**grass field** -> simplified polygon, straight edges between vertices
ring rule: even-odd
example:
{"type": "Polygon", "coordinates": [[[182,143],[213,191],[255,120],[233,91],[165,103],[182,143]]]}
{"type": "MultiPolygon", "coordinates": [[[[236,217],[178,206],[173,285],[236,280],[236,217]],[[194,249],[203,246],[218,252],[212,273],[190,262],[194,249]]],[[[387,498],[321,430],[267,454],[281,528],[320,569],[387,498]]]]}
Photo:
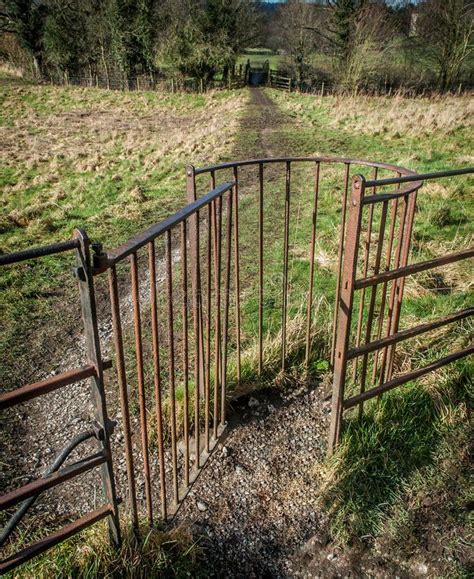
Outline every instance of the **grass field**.
{"type": "MultiPolygon", "coordinates": [[[[422,171],[473,165],[472,146],[473,102],[468,97],[427,99],[364,97],[318,97],[268,90],[264,92],[276,105],[263,132],[256,122],[243,122],[250,98],[245,90],[192,95],[112,92],[93,89],[40,87],[3,77],[1,81],[2,109],[2,209],[0,219],[0,249],[5,252],[69,238],[74,228],[81,226],[111,247],[181,207],[185,201],[184,164],[204,165],[233,157],[259,156],[268,150],[275,155],[337,155],[383,161],[422,171]]],[[[314,475],[322,479],[321,505],[330,513],[332,538],[342,544],[364,542],[376,550],[412,557],[430,539],[447,572],[462,574],[466,564],[467,504],[468,452],[470,428],[465,409],[470,404],[472,364],[463,361],[384,397],[380,403],[367,404],[364,420],[349,418],[340,449],[330,464],[316,465],[314,475]],[[443,512],[446,526],[437,525],[436,510],[443,512]]],[[[33,342],[44,342],[43,319],[75,289],[62,260],[45,260],[40,269],[26,266],[1,273],[2,345],[5,375],[19,382],[31,355],[42,351],[33,342]],[[51,291],[52,281],[62,289],[51,291]]],[[[412,262],[472,246],[474,207],[471,177],[428,184],[420,191],[413,240],[412,262]]],[[[338,240],[340,173],[328,173],[328,185],[322,196],[317,252],[316,330],[314,370],[321,374],[326,368],[338,240]]],[[[466,262],[414,278],[407,284],[401,328],[473,305],[472,270],[466,262]]],[[[292,211],[290,288],[291,354],[296,366],[301,362],[303,319],[301,314],[306,295],[312,196],[310,171],[303,169],[294,172],[292,211]]],[[[278,337],[280,318],[282,198],[284,174],[271,174],[272,196],[265,201],[267,224],[265,256],[267,278],[265,332],[270,343],[278,337]]],[[[249,384],[255,379],[256,263],[251,258],[256,238],[256,216],[252,185],[247,185],[241,208],[244,300],[242,305],[244,344],[248,352],[246,374],[249,384]]],[[[398,369],[417,367],[472,340],[472,324],[465,323],[460,331],[444,328],[399,350],[398,369]]],[[[50,323],[60,329],[66,315],[62,309],[50,323]]],[[[278,342],[273,354],[278,364],[278,342]]]]}
{"type": "Polygon", "coordinates": [[[249,49],[238,58],[236,65],[238,68],[241,63],[244,68],[248,60],[250,61],[250,65],[255,68],[263,68],[264,64],[268,61],[271,69],[277,69],[284,63],[284,57],[267,49],[260,49],[249,49]]]}
{"type": "MultiPolygon", "coordinates": [[[[0,80],[2,111],[2,165],[0,179],[3,191],[0,221],[0,248],[3,253],[69,239],[75,227],[85,227],[91,239],[102,239],[109,248],[123,242],[142,228],[167,216],[185,203],[185,163],[192,161],[200,165],[211,157],[224,160],[230,152],[245,98],[243,91],[209,93],[205,95],[142,93],[137,94],[93,89],[41,87],[5,77],[0,80]]],[[[69,269],[62,258],[44,258],[34,271],[26,265],[2,271],[1,287],[2,331],[2,350],[7,353],[2,370],[4,380],[15,381],[29,368],[28,356],[31,352],[31,343],[24,348],[26,327],[33,326],[29,335],[41,336],[43,322],[57,298],[64,300],[64,293],[76,291],[69,269]],[[57,295],[58,286],[64,289],[57,295]]],[[[43,333],[43,340],[54,346],[54,334],[43,333]]]]}

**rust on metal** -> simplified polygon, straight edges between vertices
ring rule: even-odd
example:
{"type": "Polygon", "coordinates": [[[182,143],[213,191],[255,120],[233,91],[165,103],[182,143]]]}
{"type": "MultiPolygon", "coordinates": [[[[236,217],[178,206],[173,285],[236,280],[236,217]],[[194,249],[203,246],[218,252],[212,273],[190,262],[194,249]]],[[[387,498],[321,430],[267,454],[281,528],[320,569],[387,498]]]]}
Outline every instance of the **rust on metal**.
{"type": "Polygon", "coordinates": [[[263,289],[264,277],[264,205],[264,168],[263,163],[259,163],[259,193],[258,197],[259,211],[259,253],[258,257],[259,263],[259,293],[258,316],[258,340],[259,344],[258,349],[258,370],[260,375],[263,370],[263,301],[264,293],[263,289]]]}
{"type": "MultiPolygon", "coordinates": [[[[384,201],[382,208],[382,213],[380,222],[374,270],[375,275],[379,272],[383,248],[385,229],[388,210],[388,203],[384,201]]],[[[372,326],[375,309],[376,298],[377,292],[377,288],[371,287],[371,292],[367,320],[366,325],[365,342],[369,342],[371,340],[372,332],[372,326]]],[[[368,360],[368,356],[366,353],[363,357],[362,364],[360,382],[360,392],[364,392],[365,390],[368,360]]],[[[361,416],[363,411],[363,407],[362,403],[359,407],[359,415],[361,416]]]]}
{"type": "Polygon", "coordinates": [[[0,562],[0,574],[6,573],[36,556],[46,551],[76,534],[88,527],[113,514],[114,510],[111,505],[106,505],[98,509],[63,527],[59,530],[18,552],[6,559],[0,562]]]}
{"type": "Polygon", "coordinates": [[[334,353],[334,370],[332,404],[332,408],[328,448],[331,455],[334,451],[340,439],[342,416],[342,405],[344,397],[347,363],[347,351],[348,347],[354,296],[354,287],[357,263],[362,214],[362,201],[365,190],[365,180],[363,176],[359,175],[353,178],[350,199],[350,208],[345,241],[345,256],[343,265],[342,286],[339,307],[338,325],[334,353]]]}
{"type": "Polygon", "coordinates": [[[241,316],[240,309],[240,260],[239,237],[239,191],[238,168],[235,166],[233,175],[234,179],[234,186],[233,190],[234,196],[233,204],[234,210],[233,220],[234,228],[233,232],[234,242],[234,274],[235,296],[235,316],[236,348],[237,372],[237,384],[240,384],[241,378],[241,324],[240,320],[241,316]]]}
{"type": "Polygon", "coordinates": [[[181,222],[181,245],[182,267],[182,308],[183,338],[182,342],[183,372],[183,406],[183,425],[184,447],[184,481],[185,487],[189,487],[190,456],[189,458],[189,346],[188,313],[188,271],[187,248],[187,222],[181,222]]]}
{"type": "Polygon", "coordinates": [[[226,421],[226,399],[227,377],[228,338],[230,289],[231,268],[232,246],[232,208],[234,195],[231,189],[227,202],[227,219],[226,252],[225,277],[224,300],[224,315],[223,326],[224,324],[223,341],[222,370],[221,383],[221,426],[224,426],[226,421]]]}
{"type": "MultiPolygon", "coordinates": [[[[98,374],[94,365],[87,365],[82,367],[63,372],[45,380],[34,383],[6,392],[0,394],[0,410],[2,410],[30,400],[42,395],[52,392],[60,388],[74,384],[98,374]]],[[[111,368],[113,364],[109,361],[103,364],[103,368],[111,368]]]]}
{"type": "Polygon", "coordinates": [[[150,277],[150,296],[151,318],[154,386],[155,406],[155,414],[159,465],[161,516],[164,521],[167,517],[166,480],[164,444],[161,374],[158,311],[158,303],[156,285],[156,265],[155,246],[153,240],[148,246],[149,265],[150,277]]]}
{"type": "MultiPolygon", "coordinates": [[[[364,248],[363,269],[363,275],[367,276],[369,264],[371,242],[374,210],[372,205],[369,210],[368,222],[364,248]]],[[[363,290],[361,294],[359,306],[359,312],[357,324],[357,331],[355,341],[357,347],[360,343],[365,302],[365,290],[363,290]]],[[[357,376],[357,360],[355,360],[353,368],[353,381],[355,381],[357,376]]],[[[381,243],[379,238],[378,245],[379,249],[383,243],[383,238],[381,243]]],[[[375,167],[375,178],[376,178],[378,169],[375,167]]],[[[371,327],[372,320],[370,320],[370,325],[371,327]]],[[[376,192],[374,188],[374,193],[376,192]]]]}
{"type": "Polygon", "coordinates": [[[130,420],[125,363],[123,344],[122,329],[118,288],[117,273],[114,265],[109,271],[109,291],[111,303],[112,317],[112,321],[116,359],[117,377],[119,386],[122,420],[124,435],[127,475],[131,508],[132,522],[135,529],[138,529],[138,515],[136,497],[133,451],[131,436],[130,420]]]}
{"type": "Polygon", "coordinates": [[[287,307],[288,309],[288,280],[289,250],[290,207],[291,177],[291,162],[286,162],[285,181],[285,201],[284,224],[284,246],[283,250],[284,254],[283,261],[283,276],[282,299],[281,345],[281,368],[284,372],[286,368],[287,343],[286,345],[287,307]]]}
{"type": "Polygon", "coordinates": [[[177,451],[176,399],[175,378],[174,332],[173,292],[171,231],[166,231],[166,238],[165,249],[167,290],[168,316],[168,346],[169,390],[170,408],[171,414],[170,418],[172,463],[173,473],[173,498],[176,507],[179,501],[178,474],[177,451]]]}
{"type": "Polygon", "coordinates": [[[314,282],[314,266],[315,256],[316,230],[318,211],[319,185],[320,175],[320,162],[316,162],[315,167],[313,204],[312,213],[311,244],[310,246],[309,277],[306,318],[307,316],[306,339],[305,364],[308,369],[310,356],[311,342],[312,314],[312,309],[314,282]]]}
{"type": "Polygon", "coordinates": [[[0,496],[0,510],[4,510],[24,500],[43,492],[94,468],[106,462],[107,456],[104,451],[100,451],[71,465],[67,466],[44,477],[37,479],[3,495],[0,496]]]}
{"type": "Polygon", "coordinates": [[[359,356],[374,352],[387,346],[393,344],[415,337],[422,334],[474,315],[474,308],[471,307],[439,319],[416,326],[396,333],[381,339],[378,339],[348,351],[348,360],[353,359],[359,356]]]}
{"type": "Polygon", "coordinates": [[[105,365],[102,357],[99,333],[91,251],[91,245],[86,233],[80,230],[75,230],[74,237],[80,241],[80,246],[76,251],[76,265],[82,268],[83,276],[78,281],[84,331],[86,355],[90,363],[95,367],[96,371],[90,382],[92,400],[96,422],[101,432],[101,436],[97,436],[97,448],[105,454],[106,460],[101,468],[101,476],[103,491],[105,499],[112,507],[113,511],[108,520],[109,533],[112,543],[118,548],[121,540],[120,524],[111,449],[111,438],[112,430],[108,416],[104,380],[104,373],[105,365]]]}
{"type": "Polygon", "coordinates": [[[140,422],[143,463],[143,469],[145,489],[145,495],[149,524],[153,525],[153,511],[151,493],[151,480],[149,460],[149,453],[147,415],[145,392],[142,343],[141,320],[137,255],[136,253],[131,253],[130,258],[131,288],[132,294],[134,327],[137,376],[139,403],[140,422]]]}
{"type": "Polygon", "coordinates": [[[347,399],[343,403],[344,409],[349,409],[358,404],[408,382],[416,379],[464,357],[474,354],[474,345],[453,353],[437,360],[423,367],[399,376],[385,383],[365,392],[347,399]]]}
{"type": "Polygon", "coordinates": [[[370,287],[387,281],[391,281],[397,279],[425,271],[462,260],[474,257],[474,246],[463,250],[418,263],[405,266],[365,278],[358,279],[355,283],[356,290],[366,287],[370,287]]]}
{"type": "Polygon", "coordinates": [[[349,185],[350,167],[350,163],[345,163],[345,169],[344,186],[341,198],[341,220],[339,232],[338,263],[337,271],[335,296],[333,318],[333,327],[331,347],[331,364],[335,365],[335,353],[336,335],[338,324],[339,303],[341,291],[341,280],[343,263],[344,243],[347,208],[347,200],[349,185]]]}

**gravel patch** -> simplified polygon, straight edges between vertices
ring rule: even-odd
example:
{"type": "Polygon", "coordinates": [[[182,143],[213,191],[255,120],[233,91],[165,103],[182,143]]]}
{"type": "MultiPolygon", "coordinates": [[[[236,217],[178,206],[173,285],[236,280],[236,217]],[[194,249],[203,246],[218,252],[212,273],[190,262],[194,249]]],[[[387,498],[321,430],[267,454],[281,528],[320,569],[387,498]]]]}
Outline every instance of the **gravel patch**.
{"type": "Polygon", "coordinates": [[[296,390],[259,392],[244,398],[233,405],[234,415],[230,423],[227,437],[218,445],[177,516],[178,523],[191,525],[206,551],[210,569],[218,576],[235,577],[284,577],[293,574],[291,556],[326,525],[323,516],[317,507],[318,483],[314,474],[314,465],[325,456],[330,403],[322,397],[321,388],[301,389],[296,390]]]}

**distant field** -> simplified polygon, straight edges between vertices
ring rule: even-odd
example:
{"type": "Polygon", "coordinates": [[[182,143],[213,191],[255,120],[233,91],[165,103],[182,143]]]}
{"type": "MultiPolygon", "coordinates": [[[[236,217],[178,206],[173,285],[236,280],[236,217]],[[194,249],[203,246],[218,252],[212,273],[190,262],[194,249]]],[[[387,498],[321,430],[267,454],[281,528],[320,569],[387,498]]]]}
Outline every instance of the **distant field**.
{"type": "Polygon", "coordinates": [[[284,61],[284,57],[280,55],[272,53],[273,52],[269,51],[265,54],[260,54],[266,49],[249,49],[237,59],[237,68],[241,63],[244,67],[249,59],[251,66],[256,68],[263,67],[266,61],[269,61],[270,68],[274,69],[278,69],[284,61]]]}

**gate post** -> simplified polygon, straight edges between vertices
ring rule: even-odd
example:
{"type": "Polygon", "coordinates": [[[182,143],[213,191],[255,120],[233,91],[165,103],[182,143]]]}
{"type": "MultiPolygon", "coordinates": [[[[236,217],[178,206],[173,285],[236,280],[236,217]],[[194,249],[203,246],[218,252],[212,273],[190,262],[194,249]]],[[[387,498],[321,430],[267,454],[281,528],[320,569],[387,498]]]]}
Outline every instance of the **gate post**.
{"type": "Polygon", "coordinates": [[[362,202],[365,190],[365,179],[361,174],[353,177],[349,206],[349,215],[347,224],[342,281],[338,309],[339,307],[338,323],[334,353],[334,371],[331,419],[328,446],[328,455],[332,455],[340,440],[345,385],[347,365],[347,353],[349,342],[354,294],[354,286],[357,268],[357,262],[361,228],[362,212],[362,202]]]}
{"type": "Polygon", "coordinates": [[[77,265],[76,276],[78,280],[81,302],[81,306],[84,330],[86,355],[90,364],[96,367],[96,375],[90,378],[91,382],[91,393],[94,406],[95,417],[99,428],[98,445],[108,458],[101,468],[101,476],[105,497],[114,511],[108,518],[110,539],[117,548],[121,543],[120,524],[111,453],[110,438],[113,431],[114,423],[109,420],[107,412],[103,373],[103,365],[98,328],[95,296],[90,249],[90,242],[85,232],[81,230],[75,230],[74,237],[80,241],[80,247],[76,251],[76,261],[77,265]]]}

